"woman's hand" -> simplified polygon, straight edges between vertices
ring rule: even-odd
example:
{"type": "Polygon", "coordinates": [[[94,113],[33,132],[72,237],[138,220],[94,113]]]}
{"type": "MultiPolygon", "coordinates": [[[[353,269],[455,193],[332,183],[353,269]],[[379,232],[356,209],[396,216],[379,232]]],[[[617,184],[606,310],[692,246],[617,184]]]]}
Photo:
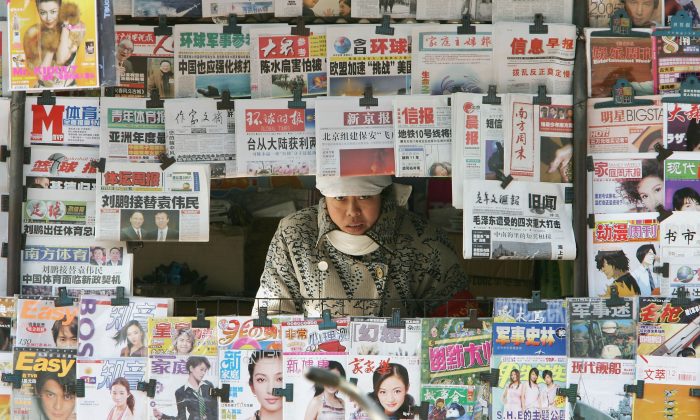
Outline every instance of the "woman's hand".
{"type": "Polygon", "coordinates": [[[162,414],[157,408],[153,408],[153,414],[157,419],[161,419],[162,418],[162,414]]]}

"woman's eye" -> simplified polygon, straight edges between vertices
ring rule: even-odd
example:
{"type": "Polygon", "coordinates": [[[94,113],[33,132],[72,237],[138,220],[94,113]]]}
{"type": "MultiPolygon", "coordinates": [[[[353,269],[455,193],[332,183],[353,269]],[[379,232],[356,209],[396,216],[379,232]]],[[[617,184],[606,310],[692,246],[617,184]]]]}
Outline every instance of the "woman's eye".
{"type": "Polygon", "coordinates": [[[366,200],[370,198],[372,196],[359,196],[359,199],[362,200],[366,200]]]}
{"type": "Polygon", "coordinates": [[[342,201],[346,198],[343,196],[337,196],[339,197],[335,197],[333,198],[337,201],[342,201]]]}

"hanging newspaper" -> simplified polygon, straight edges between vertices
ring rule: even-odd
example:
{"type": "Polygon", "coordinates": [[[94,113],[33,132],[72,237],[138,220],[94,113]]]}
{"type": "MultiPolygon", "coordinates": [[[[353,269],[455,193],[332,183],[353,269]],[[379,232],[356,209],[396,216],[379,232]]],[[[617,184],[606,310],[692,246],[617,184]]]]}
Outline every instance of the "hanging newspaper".
{"type": "Polygon", "coordinates": [[[180,1],[164,0],[132,0],[132,17],[156,17],[162,15],[169,17],[177,17],[198,18],[202,17],[202,0],[184,0],[180,1]]]}
{"type": "Polygon", "coordinates": [[[664,168],[663,163],[658,161],[654,153],[638,153],[634,155],[623,153],[596,154],[589,157],[592,166],[588,173],[588,190],[592,196],[588,203],[588,213],[594,214],[640,212],[652,212],[657,211],[657,207],[664,204],[664,168]]]}
{"type": "Polygon", "coordinates": [[[688,152],[676,152],[669,158],[664,161],[665,171],[665,194],[664,207],[669,210],[678,211],[700,211],[700,174],[698,171],[700,168],[700,161],[696,153],[688,152]]]}
{"type": "Polygon", "coordinates": [[[453,131],[452,154],[453,169],[452,178],[452,196],[453,206],[459,209],[463,208],[463,183],[465,179],[471,179],[492,180],[496,179],[496,170],[503,170],[504,151],[503,146],[503,104],[485,104],[483,95],[463,93],[452,94],[452,123],[453,131]]]}
{"type": "Polygon", "coordinates": [[[664,144],[667,149],[674,151],[700,151],[700,111],[699,104],[672,102],[663,102],[663,132],[664,144]]]}
{"type": "Polygon", "coordinates": [[[650,418],[669,419],[668,413],[674,419],[696,419],[700,417],[700,398],[693,396],[691,390],[696,389],[700,380],[700,359],[693,357],[680,358],[656,356],[638,356],[636,366],[636,380],[644,382],[644,398],[637,398],[634,404],[633,419],[638,420],[650,418]]]}
{"type": "Polygon", "coordinates": [[[593,98],[602,97],[611,97],[614,84],[618,79],[623,78],[630,82],[636,96],[650,95],[654,93],[652,70],[652,38],[648,35],[652,32],[647,29],[635,29],[634,34],[639,36],[596,36],[597,33],[608,30],[585,28],[587,61],[588,65],[588,96],[593,98]]]}
{"type": "Polygon", "coordinates": [[[24,165],[25,184],[30,188],[38,188],[76,190],[94,190],[96,169],[91,163],[99,159],[99,149],[95,147],[70,147],[58,148],[50,146],[32,146],[29,155],[29,165],[24,165]]]}
{"type": "Polygon", "coordinates": [[[565,185],[550,183],[530,183],[513,181],[504,189],[499,181],[464,180],[464,236],[463,255],[465,259],[479,258],[502,259],[536,259],[569,260],[576,258],[576,251],[571,220],[572,214],[571,204],[565,202],[565,185]]]}
{"type": "Polygon", "coordinates": [[[86,191],[75,191],[68,195],[59,190],[34,189],[27,190],[27,201],[23,203],[23,212],[22,216],[23,232],[29,236],[77,237],[94,239],[95,233],[95,197],[94,192],[86,191]]]}
{"type": "Polygon", "coordinates": [[[553,2],[546,0],[493,0],[493,5],[492,22],[532,22],[535,14],[539,13],[544,15],[546,23],[563,23],[572,24],[573,0],[564,0],[553,2]]]}
{"type": "Polygon", "coordinates": [[[326,41],[325,26],[310,28],[309,36],[291,35],[292,27],[276,27],[263,28],[251,27],[250,32],[250,90],[252,98],[283,97],[291,97],[296,88],[301,88],[301,93],[306,96],[325,95],[327,91],[327,74],[326,41]]]}
{"type": "Polygon", "coordinates": [[[572,407],[574,418],[596,418],[596,416],[606,416],[604,418],[631,419],[634,395],[630,393],[624,392],[624,386],[635,383],[635,360],[629,360],[587,359],[569,358],[567,369],[567,386],[577,385],[578,399],[572,407]]]}
{"type": "Polygon", "coordinates": [[[700,265],[696,262],[700,257],[700,224],[697,219],[697,213],[689,211],[679,211],[674,213],[661,222],[660,238],[665,279],[662,283],[662,296],[676,296],[679,287],[685,287],[689,291],[692,298],[700,298],[700,265]],[[665,264],[669,264],[667,274],[665,264]]]}
{"type": "Polygon", "coordinates": [[[383,15],[388,15],[392,18],[398,19],[416,18],[417,0],[356,0],[352,5],[351,16],[354,18],[382,18],[383,15]]]}
{"type": "Polygon", "coordinates": [[[210,17],[227,16],[231,14],[241,16],[273,13],[275,10],[273,0],[202,0],[202,17],[210,17]]]}
{"type": "Polygon", "coordinates": [[[317,142],[316,165],[317,176],[345,176],[390,175],[395,173],[394,143],[394,128],[392,118],[392,97],[379,97],[377,106],[368,107],[360,106],[361,99],[353,98],[318,98],[316,104],[316,138],[317,142]]]}
{"type": "Polygon", "coordinates": [[[160,98],[174,97],[174,41],[174,37],[167,35],[156,35],[152,26],[124,25],[116,25],[116,34],[117,86],[105,88],[104,96],[131,97],[140,98],[149,97],[154,89],[158,90],[160,98]]]}
{"type": "Polygon", "coordinates": [[[569,339],[569,353],[570,357],[590,359],[621,359],[634,360],[636,356],[636,340],[637,328],[635,304],[635,300],[630,298],[623,298],[623,304],[619,306],[608,306],[605,299],[599,298],[567,298],[569,320],[568,325],[570,330],[569,339]]]}
{"type": "Polygon", "coordinates": [[[352,0],[273,0],[274,4],[270,4],[270,8],[274,10],[275,17],[297,17],[301,16],[305,17],[319,17],[323,18],[334,17],[350,18],[352,0]]]}
{"type": "Polygon", "coordinates": [[[4,61],[13,63],[10,79],[10,90],[23,90],[82,89],[99,87],[97,12],[97,2],[86,0],[74,0],[63,2],[37,2],[33,3],[23,0],[10,0],[8,6],[8,22],[12,22],[12,36],[8,43],[10,60],[4,61]]]}
{"type": "MultiPolygon", "coordinates": [[[[689,76],[696,76],[700,70],[700,56],[697,52],[700,48],[700,33],[694,33],[692,29],[688,30],[685,22],[681,22],[679,27],[687,30],[683,35],[663,33],[668,32],[668,28],[656,28],[652,35],[653,49],[653,71],[655,92],[662,95],[676,94],[680,93],[681,82],[689,76]]],[[[670,31],[678,31],[673,22],[670,31]]]]}
{"type": "Polygon", "coordinates": [[[250,96],[250,40],[248,32],[249,26],[240,34],[227,33],[224,29],[224,25],[176,25],[173,29],[174,46],[175,98],[195,97],[219,98],[226,89],[232,97],[250,96]]]}
{"type": "Polygon", "coordinates": [[[165,121],[163,108],[148,108],[146,99],[108,98],[101,98],[101,114],[103,123],[101,128],[100,145],[100,157],[105,158],[112,162],[118,161],[125,162],[160,162],[159,154],[166,152],[165,121]]]}
{"type": "Polygon", "coordinates": [[[393,102],[394,136],[396,140],[395,151],[395,165],[397,177],[448,177],[452,175],[452,153],[451,112],[447,97],[397,96],[393,102]]]}
{"type": "Polygon", "coordinates": [[[214,356],[170,355],[162,355],[149,358],[149,380],[156,380],[156,390],[154,399],[148,399],[148,409],[149,419],[182,419],[191,417],[193,419],[218,419],[218,401],[212,391],[219,388],[218,358],[214,356]],[[196,415],[200,412],[204,415],[196,415]]]}
{"type": "Polygon", "coordinates": [[[374,33],[374,27],[369,25],[330,25],[326,31],[328,62],[328,96],[362,96],[367,88],[371,87],[373,96],[411,94],[411,25],[393,25],[394,35],[379,35],[374,33]]]}
{"type": "Polygon", "coordinates": [[[503,172],[517,180],[525,181],[567,183],[573,181],[573,118],[572,97],[568,95],[552,95],[550,105],[537,105],[532,95],[506,95],[505,101],[507,120],[504,130],[504,165],[503,172]]]}
{"type": "Polygon", "coordinates": [[[235,153],[237,160],[237,176],[279,176],[314,175],[316,171],[316,142],[315,99],[304,99],[305,108],[290,108],[286,99],[269,99],[265,100],[236,100],[236,126],[235,153]]]}
{"type": "Polygon", "coordinates": [[[468,13],[475,19],[473,11],[476,0],[417,0],[416,9],[416,19],[421,20],[458,20],[468,13]]]}
{"type": "Polygon", "coordinates": [[[54,298],[18,298],[17,303],[17,312],[15,347],[30,347],[36,349],[67,349],[76,350],[78,343],[78,300],[74,299],[73,305],[57,307],[54,298]]]}
{"type": "MultiPolygon", "coordinates": [[[[539,84],[546,86],[548,94],[571,94],[573,85],[573,67],[575,51],[576,29],[575,25],[555,24],[548,24],[548,34],[533,34],[529,33],[530,24],[524,23],[501,22],[494,25],[494,33],[499,34],[495,38],[494,51],[494,67],[496,72],[498,91],[513,93],[537,93],[539,84]]],[[[552,2],[546,2],[548,8],[552,6],[552,2]]]]}
{"type": "Polygon", "coordinates": [[[635,99],[648,100],[654,100],[652,105],[639,105],[609,108],[595,108],[595,104],[610,102],[608,98],[589,99],[587,104],[588,144],[588,153],[653,152],[655,145],[662,142],[663,132],[663,109],[659,96],[643,96],[635,99]]]}
{"type": "Polygon", "coordinates": [[[639,337],[639,344],[637,352],[640,356],[686,357],[691,358],[697,358],[698,343],[700,343],[700,299],[694,299],[686,304],[675,303],[673,298],[640,298],[639,304],[640,308],[638,333],[639,337]]]}
{"type": "Polygon", "coordinates": [[[141,382],[148,383],[148,360],[144,358],[102,358],[98,360],[77,359],[77,377],[85,381],[85,393],[84,397],[77,399],[77,418],[112,419],[125,419],[144,420],[148,418],[148,400],[145,390],[139,390],[138,384],[141,382]]]}
{"type": "Polygon", "coordinates": [[[490,85],[495,83],[492,65],[493,55],[493,40],[492,25],[475,25],[475,34],[458,34],[458,25],[446,25],[420,25],[413,27],[411,40],[412,44],[412,50],[411,93],[416,94],[445,95],[458,92],[479,93],[485,93],[490,85]]]}
{"type": "Polygon", "coordinates": [[[103,240],[190,242],[209,242],[209,169],[203,165],[176,164],[163,171],[158,164],[108,164],[98,179],[96,216],[97,238],[103,240]]]}
{"type": "Polygon", "coordinates": [[[100,105],[99,98],[77,98],[57,97],[55,105],[43,105],[39,103],[39,98],[35,96],[29,96],[26,100],[25,108],[24,139],[25,146],[35,145],[68,146],[98,146],[100,142],[100,105]]]}
{"type": "Polygon", "coordinates": [[[234,111],[225,109],[221,110],[217,109],[217,101],[207,98],[192,98],[188,99],[169,99],[164,101],[165,123],[168,148],[168,154],[178,162],[199,163],[209,163],[212,178],[233,177],[236,173],[236,163],[235,124],[234,111]]]}

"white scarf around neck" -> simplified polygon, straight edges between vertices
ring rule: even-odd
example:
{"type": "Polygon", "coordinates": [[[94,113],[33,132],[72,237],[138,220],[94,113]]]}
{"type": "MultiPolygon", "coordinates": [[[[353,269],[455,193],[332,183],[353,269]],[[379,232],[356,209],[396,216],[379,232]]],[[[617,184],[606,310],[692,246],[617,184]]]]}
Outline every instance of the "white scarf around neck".
{"type": "Polygon", "coordinates": [[[327,234],[327,238],[333,247],[346,254],[354,256],[360,256],[368,254],[378,249],[379,245],[367,235],[354,235],[338,230],[333,230],[327,234]]]}

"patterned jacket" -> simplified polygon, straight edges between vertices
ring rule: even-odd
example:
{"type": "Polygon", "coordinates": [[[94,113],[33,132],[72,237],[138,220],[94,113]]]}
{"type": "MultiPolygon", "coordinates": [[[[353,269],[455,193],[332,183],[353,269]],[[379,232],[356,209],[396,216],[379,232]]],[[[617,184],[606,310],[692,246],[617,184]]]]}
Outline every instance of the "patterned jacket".
{"type": "Polygon", "coordinates": [[[382,205],[379,219],[366,234],[381,246],[373,252],[363,256],[353,256],[342,253],[331,245],[325,234],[338,228],[329,216],[324,198],[315,206],[301,210],[282,219],[270,245],[253,314],[257,315],[258,306],[268,306],[268,314],[283,314],[304,313],[307,317],[320,316],[322,309],[330,309],[333,315],[361,315],[388,316],[392,308],[401,308],[404,315],[422,316],[424,311],[445,302],[456,292],[468,288],[467,280],[453,247],[446,235],[416,215],[396,205],[392,186],[382,192],[382,205]],[[430,300],[426,308],[422,307],[424,300],[417,304],[416,299],[430,300]]]}

